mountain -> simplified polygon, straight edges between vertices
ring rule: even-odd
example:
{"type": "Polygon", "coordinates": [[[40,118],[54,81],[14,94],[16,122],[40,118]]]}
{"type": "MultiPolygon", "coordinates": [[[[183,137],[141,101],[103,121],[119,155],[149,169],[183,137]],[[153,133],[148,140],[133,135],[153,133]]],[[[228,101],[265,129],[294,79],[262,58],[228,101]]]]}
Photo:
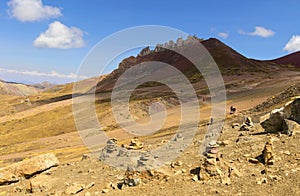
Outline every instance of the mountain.
{"type": "Polygon", "coordinates": [[[46,81],[45,82],[34,84],[32,84],[33,86],[41,89],[46,89],[44,90],[52,88],[58,84],[54,84],[46,81]]]}
{"type": "Polygon", "coordinates": [[[295,66],[300,67],[300,51],[293,53],[277,59],[272,60],[272,62],[279,63],[277,64],[291,65],[295,66]]]}
{"type": "MultiPolygon", "coordinates": [[[[211,55],[217,64],[223,76],[235,76],[251,74],[252,75],[263,75],[268,76],[272,72],[288,69],[288,67],[281,64],[291,64],[289,63],[279,63],[272,61],[262,61],[248,58],[242,55],[216,38],[212,38],[205,40],[190,36],[187,40],[178,39],[176,43],[171,41],[163,46],[184,48],[185,47],[184,43],[190,43],[188,39],[196,39],[201,42],[211,55]]],[[[154,61],[163,62],[171,65],[180,70],[193,83],[199,82],[202,78],[200,73],[190,61],[184,57],[170,50],[160,47],[163,45],[157,45],[153,51],[148,47],[144,48],[136,57],[132,56],[124,59],[119,65],[120,66],[104,79],[98,83],[96,92],[102,92],[111,91],[119,77],[129,68],[137,64],[150,61],[154,61]]],[[[294,67],[290,67],[291,70],[294,67]]]]}
{"type": "Polygon", "coordinates": [[[23,84],[21,83],[9,82],[1,80],[0,81],[0,95],[6,95],[21,96],[25,96],[35,94],[42,91],[43,90],[34,86],[23,84]]]}

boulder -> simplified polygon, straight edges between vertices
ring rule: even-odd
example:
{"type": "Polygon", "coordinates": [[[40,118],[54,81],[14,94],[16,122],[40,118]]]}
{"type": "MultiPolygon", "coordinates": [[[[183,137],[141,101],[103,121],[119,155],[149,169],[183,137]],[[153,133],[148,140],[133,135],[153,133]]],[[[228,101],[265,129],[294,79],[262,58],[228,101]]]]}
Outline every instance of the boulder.
{"type": "Polygon", "coordinates": [[[284,118],[283,128],[283,132],[289,135],[290,136],[299,131],[300,131],[300,125],[296,122],[291,120],[285,119],[284,118]]]}
{"type": "Polygon", "coordinates": [[[57,158],[54,154],[50,153],[51,154],[47,154],[41,155],[27,159],[17,163],[15,163],[6,167],[0,169],[0,185],[10,184],[16,182],[25,177],[25,178],[29,178],[48,169],[52,167],[58,166],[59,162],[57,158]]]}
{"type": "Polygon", "coordinates": [[[283,131],[283,127],[284,119],[285,118],[283,112],[279,111],[278,112],[270,114],[270,118],[262,122],[261,125],[265,130],[265,132],[270,133],[274,133],[281,132],[283,131]]]}
{"type": "Polygon", "coordinates": [[[273,110],[272,112],[261,117],[261,125],[265,130],[265,132],[270,133],[276,133],[281,132],[285,133],[290,134],[287,129],[289,129],[288,125],[292,127],[289,128],[293,128],[296,124],[289,122],[285,121],[285,119],[287,119],[300,123],[300,98],[295,98],[295,99],[285,104],[284,107],[277,109],[273,110]]]}
{"type": "Polygon", "coordinates": [[[294,100],[291,105],[291,114],[289,119],[290,119],[300,124],[300,98],[298,98],[294,100]]]}

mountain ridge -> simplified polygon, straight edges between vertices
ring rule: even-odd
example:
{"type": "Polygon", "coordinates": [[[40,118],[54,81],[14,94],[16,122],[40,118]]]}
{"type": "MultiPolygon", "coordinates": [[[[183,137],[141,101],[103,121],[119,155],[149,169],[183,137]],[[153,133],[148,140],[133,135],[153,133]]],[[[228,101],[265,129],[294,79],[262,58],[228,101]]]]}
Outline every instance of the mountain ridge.
{"type": "Polygon", "coordinates": [[[279,61],[271,60],[265,61],[248,58],[244,56],[219,40],[215,38],[210,38],[206,40],[200,39],[194,36],[194,37],[189,36],[187,40],[178,39],[176,43],[172,41],[165,44],[158,44],[154,50],[152,50],[148,47],[144,48],[137,56],[131,56],[122,60],[119,64],[118,68],[111,72],[104,80],[100,81],[97,85],[96,93],[102,92],[111,91],[115,83],[122,74],[129,68],[137,64],[150,61],[154,61],[163,62],[171,65],[183,72],[190,79],[194,80],[190,82],[196,82],[202,79],[197,70],[191,62],[180,55],[168,50],[164,49],[160,46],[165,46],[183,47],[184,43],[190,43],[188,39],[196,39],[205,47],[217,64],[223,76],[240,75],[248,73],[257,74],[255,73],[269,75],[269,73],[288,69],[297,69],[297,67],[286,66],[288,63],[279,63],[279,61]]]}

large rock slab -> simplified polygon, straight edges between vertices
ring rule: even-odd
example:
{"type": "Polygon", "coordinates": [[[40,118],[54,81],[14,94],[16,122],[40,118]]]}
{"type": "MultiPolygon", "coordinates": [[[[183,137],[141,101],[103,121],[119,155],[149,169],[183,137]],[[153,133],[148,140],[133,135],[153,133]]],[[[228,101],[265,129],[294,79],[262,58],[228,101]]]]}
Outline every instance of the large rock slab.
{"type": "Polygon", "coordinates": [[[16,182],[17,182],[23,178],[29,178],[48,169],[59,165],[59,162],[57,158],[54,154],[50,153],[51,154],[38,155],[40,156],[33,157],[29,159],[26,159],[22,161],[8,166],[0,169],[0,185],[10,184],[16,182]]]}
{"type": "Polygon", "coordinates": [[[270,118],[262,122],[261,125],[265,130],[265,132],[270,133],[282,132],[283,130],[283,125],[285,117],[284,113],[282,111],[278,111],[274,113],[272,113],[270,114],[270,118]]]}
{"type": "Polygon", "coordinates": [[[265,130],[265,132],[270,133],[275,133],[280,132],[287,133],[288,124],[290,125],[291,123],[285,121],[285,119],[289,119],[294,121],[300,124],[300,98],[296,97],[291,101],[285,104],[283,108],[276,109],[265,115],[261,117],[261,125],[265,130]]]}

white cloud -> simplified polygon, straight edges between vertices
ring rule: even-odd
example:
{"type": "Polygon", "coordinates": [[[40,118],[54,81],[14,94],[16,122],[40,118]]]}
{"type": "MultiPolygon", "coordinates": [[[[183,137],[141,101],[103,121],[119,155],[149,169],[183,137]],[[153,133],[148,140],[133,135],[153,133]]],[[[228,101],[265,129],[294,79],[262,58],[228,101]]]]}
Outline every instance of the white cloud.
{"type": "Polygon", "coordinates": [[[269,29],[264,28],[266,27],[257,26],[256,25],[255,30],[254,32],[245,32],[241,30],[238,32],[241,34],[254,36],[258,36],[266,38],[275,35],[275,32],[269,29]]]}
{"type": "Polygon", "coordinates": [[[50,24],[47,30],[39,35],[39,37],[35,39],[33,45],[38,48],[54,48],[63,49],[76,48],[80,48],[85,46],[85,42],[83,39],[84,32],[78,28],[74,27],[68,27],[58,21],[54,21],[54,22],[50,24]]]}
{"type": "Polygon", "coordinates": [[[221,32],[217,35],[220,37],[224,39],[227,39],[229,35],[230,34],[223,32],[221,32]]]}
{"type": "Polygon", "coordinates": [[[77,75],[73,73],[67,74],[62,74],[55,71],[49,72],[51,73],[46,73],[35,71],[23,71],[11,69],[0,68],[0,72],[4,73],[17,74],[30,76],[45,77],[66,78],[64,79],[76,79],[76,78],[81,79],[85,79],[88,77],[84,76],[77,76],[77,75]]]}
{"type": "Polygon", "coordinates": [[[288,42],[283,49],[286,51],[291,52],[293,52],[300,51],[300,35],[294,35],[288,42]]]}
{"type": "Polygon", "coordinates": [[[10,0],[7,4],[9,8],[8,13],[13,17],[23,22],[29,22],[38,21],[43,19],[54,18],[61,16],[62,16],[61,9],[56,7],[49,6],[43,5],[42,0],[10,0]]]}

